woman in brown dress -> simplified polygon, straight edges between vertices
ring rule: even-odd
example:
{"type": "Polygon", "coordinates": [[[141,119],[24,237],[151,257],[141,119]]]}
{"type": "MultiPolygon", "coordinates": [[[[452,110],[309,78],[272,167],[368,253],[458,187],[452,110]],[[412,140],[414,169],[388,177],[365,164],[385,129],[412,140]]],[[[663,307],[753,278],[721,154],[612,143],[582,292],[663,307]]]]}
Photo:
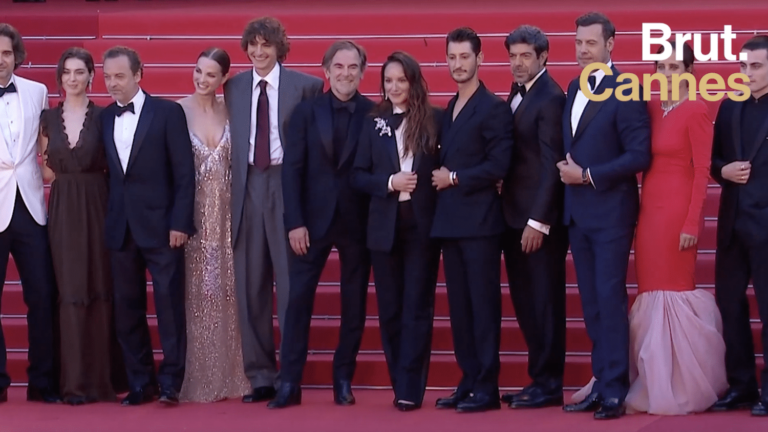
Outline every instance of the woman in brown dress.
{"type": "Polygon", "coordinates": [[[57,83],[67,97],[57,107],[43,111],[41,119],[41,153],[43,157],[43,174],[45,179],[52,182],[48,205],[49,219],[48,224],[52,256],[59,293],[58,315],[61,365],[60,390],[65,403],[76,405],[99,401],[116,401],[116,394],[126,389],[126,380],[113,322],[112,289],[109,257],[104,242],[104,226],[107,198],[106,161],[99,120],[101,109],[88,99],[86,91],[94,76],[94,63],[91,55],[83,48],[70,48],[62,55],[57,68],[57,83]]]}

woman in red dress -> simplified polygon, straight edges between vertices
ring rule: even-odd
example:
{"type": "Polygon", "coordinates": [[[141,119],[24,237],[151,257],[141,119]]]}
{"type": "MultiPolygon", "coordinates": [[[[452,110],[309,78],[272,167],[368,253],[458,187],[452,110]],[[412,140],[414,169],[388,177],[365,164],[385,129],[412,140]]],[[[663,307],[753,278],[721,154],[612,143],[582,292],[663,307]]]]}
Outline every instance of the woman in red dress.
{"type": "Polygon", "coordinates": [[[713,124],[704,100],[690,100],[695,95],[684,78],[679,85],[679,100],[673,100],[672,76],[692,72],[694,57],[691,46],[683,44],[683,61],[676,61],[674,50],[667,59],[656,62],[656,71],[667,76],[668,101],[654,100],[648,104],[652,128],[652,164],[643,176],[641,202],[635,241],[635,261],[638,286],[638,296],[630,312],[630,376],[632,383],[625,401],[628,411],[664,415],[677,415],[703,411],[710,407],[727,388],[721,318],[713,294],[695,287],[695,267],[697,256],[697,242],[703,227],[702,211],[707,192],[713,134],[713,124]]]}

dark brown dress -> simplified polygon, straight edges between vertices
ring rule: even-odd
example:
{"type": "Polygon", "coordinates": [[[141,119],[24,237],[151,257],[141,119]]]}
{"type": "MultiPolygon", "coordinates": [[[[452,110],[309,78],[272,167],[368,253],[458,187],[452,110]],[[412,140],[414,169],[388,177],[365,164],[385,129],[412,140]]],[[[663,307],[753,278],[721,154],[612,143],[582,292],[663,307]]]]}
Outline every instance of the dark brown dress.
{"type": "Polygon", "coordinates": [[[112,302],[113,298],[109,255],[105,245],[104,229],[107,200],[106,162],[99,115],[102,109],[90,102],[84,123],[75,147],[70,149],[63,121],[63,104],[43,112],[41,120],[42,134],[48,138],[47,164],[55,173],[48,204],[49,219],[48,223],[51,251],[59,294],[60,382],[61,394],[67,403],[115,401],[117,394],[126,391],[125,369],[115,334],[112,302]]]}

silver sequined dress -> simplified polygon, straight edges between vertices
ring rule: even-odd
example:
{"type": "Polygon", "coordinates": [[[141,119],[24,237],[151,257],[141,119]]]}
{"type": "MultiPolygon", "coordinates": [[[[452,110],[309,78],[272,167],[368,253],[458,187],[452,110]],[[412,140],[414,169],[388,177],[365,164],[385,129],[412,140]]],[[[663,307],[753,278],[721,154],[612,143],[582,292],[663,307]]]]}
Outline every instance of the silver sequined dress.
{"type": "Polygon", "coordinates": [[[183,401],[210,402],[228,398],[236,398],[248,393],[250,385],[244,374],[240,332],[238,326],[231,241],[230,188],[231,181],[230,162],[230,133],[227,125],[217,147],[211,150],[190,131],[190,136],[195,156],[196,175],[195,220],[198,233],[190,239],[186,248],[186,303],[187,351],[185,376],[180,396],[183,401]]]}

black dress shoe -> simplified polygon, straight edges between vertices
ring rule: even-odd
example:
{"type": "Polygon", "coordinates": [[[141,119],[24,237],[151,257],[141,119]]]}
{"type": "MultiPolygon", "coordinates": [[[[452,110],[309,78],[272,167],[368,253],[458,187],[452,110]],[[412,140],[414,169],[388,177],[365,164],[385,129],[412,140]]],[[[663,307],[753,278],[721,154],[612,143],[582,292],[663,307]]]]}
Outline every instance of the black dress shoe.
{"type": "Polygon", "coordinates": [[[531,385],[524,387],[520,392],[514,393],[509,392],[502,395],[500,399],[502,403],[510,404],[518,398],[530,392],[534,387],[532,383],[531,385]]]}
{"type": "Polygon", "coordinates": [[[442,398],[438,398],[436,401],[436,408],[441,409],[455,409],[459,403],[470,396],[470,392],[459,391],[457,390],[448,397],[442,398]]]}
{"type": "Polygon", "coordinates": [[[517,395],[509,404],[509,408],[539,408],[557,406],[562,406],[564,401],[562,392],[557,392],[547,393],[542,389],[537,387],[532,389],[528,392],[517,395]]]}
{"type": "Polygon", "coordinates": [[[271,400],[275,397],[277,392],[274,387],[268,387],[263,387],[254,388],[252,393],[242,396],[242,403],[252,403],[263,402],[271,400]]]}
{"type": "Polygon", "coordinates": [[[279,389],[278,389],[276,397],[267,404],[267,408],[272,409],[279,409],[301,404],[302,395],[300,386],[287,383],[282,383],[279,389]]]}
{"type": "Polygon", "coordinates": [[[757,390],[747,391],[737,391],[730,388],[723,397],[713,404],[710,410],[718,412],[742,409],[749,409],[756,403],[757,403],[760,397],[757,390]]]}
{"type": "Polygon", "coordinates": [[[0,388],[0,403],[2,403],[7,402],[8,398],[7,392],[7,388],[0,388]]]}
{"type": "Polygon", "coordinates": [[[56,403],[61,403],[62,401],[59,395],[50,388],[39,388],[31,386],[28,386],[27,391],[27,401],[31,401],[49,403],[49,404],[56,403]]]}
{"type": "Polygon", "coordinates": [[[463,400],[457,405],[456,412],[465,413],[483,412],[491,410],[496,410],[500,409],[500,400],[497,393],[493,397],[490,395],[482,393],[478,393],[470,396],[470,397],[463,400]]]}
{"type": "Polygon", "coordinates": [[[752,407],[751,412],[751,416],[759,416],[761,417],[768,416],[768,399],[762,399],[752,407]]]}
{"type": "Polygon", "coordinates": [[[592,412],[596,411],[600,408],[602,400],[600,396],[596,393],[592,393],[586,397],[583,401],[575,404],[570,404],[562,406],[565,412],[592,412]]]}
{"type": "Polygon", "coordinates": [[[125,398],[121,401],[121,406],[138,406],[143,404],[148,403],[153,401],[155,395],[155,391],[148,388],[130,391],[125,398]]]}
{"type": "Polygon", "coordinates": [[[416,410],[420,408],[420,406],[415,403],[408,401],[396,401],[395,403],[395,407],[400,411],[407,412],[416,410]]]}
{"type": "Polygon", "coordinates": [[[87,398],[83,396],[66,396],[63,400],[64,403],[73,406],[78,406],[87,404],[88,402],[87,398]]]}
{"type": "Polygon", "coordinates": [[[617,419],[621,417],[625,414],[625,409],[624,404],[617,399],[613,398],[603,402],[598,410],[594,414],[594,419],[600,420],[617,419]]]}
{"type": "Polygon", "coordinates": [[[161,404],[169,406],[175,406],[179,404],[179,398],[178,394],[176,390],[172,388],[165,388],[160,391],[158,402],[161,404]]]}
{"type": "Polygon", "coordinates": [[[354,405],[356,401],[351,388],[351,382],[345,380],[335,381],[333,386],[334,398],[334,402],[338,405],[345,406],[354,405]]]}

